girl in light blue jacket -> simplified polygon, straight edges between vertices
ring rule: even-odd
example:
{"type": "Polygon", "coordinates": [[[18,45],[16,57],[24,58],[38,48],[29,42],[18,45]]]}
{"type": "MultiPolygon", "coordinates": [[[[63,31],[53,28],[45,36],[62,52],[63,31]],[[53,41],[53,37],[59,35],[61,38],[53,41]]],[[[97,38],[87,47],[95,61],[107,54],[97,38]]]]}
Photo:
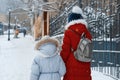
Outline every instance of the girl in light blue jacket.
{"type": "Polygon", "coordinates": [[[38,50],[38,53],[36,57],[34,58],[33,63],[31,69],[31,73],[30,80],[61,80],[61,77],[65,74],[66,70],[65,65],[61,57],[60,56],[59,54],[58,56],[58,48],[59,44],[58,40],[55,39],[48,36],[43,37],[37,44],[36,43],[35,49],[38,50]]]}

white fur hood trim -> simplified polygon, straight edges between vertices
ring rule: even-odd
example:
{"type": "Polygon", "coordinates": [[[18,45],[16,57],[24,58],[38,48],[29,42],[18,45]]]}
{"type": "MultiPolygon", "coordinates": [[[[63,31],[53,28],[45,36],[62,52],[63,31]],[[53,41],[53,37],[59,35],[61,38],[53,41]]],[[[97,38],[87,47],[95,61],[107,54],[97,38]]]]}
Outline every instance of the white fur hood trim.
{"type": "Polygon", "coordinates": [[[59,48],[59,41],[56,39],[48,36],[44,36],[40,41],[36,43],[35,48],[37,50],[39,50],[39,47],[44,44],[46,43],[50,43],[48,42],[55,44],[57,48],[58,46],[59,48]]]}
{"type": "Polygon", "coordinates": [[[66,30],[71,26],[77,24],[82,24],[86,26],[87,28],[87,24],[86,20],[82,19],[78,20],[74,20],[70,22],[65,26],[65,30],[66,30]]]}

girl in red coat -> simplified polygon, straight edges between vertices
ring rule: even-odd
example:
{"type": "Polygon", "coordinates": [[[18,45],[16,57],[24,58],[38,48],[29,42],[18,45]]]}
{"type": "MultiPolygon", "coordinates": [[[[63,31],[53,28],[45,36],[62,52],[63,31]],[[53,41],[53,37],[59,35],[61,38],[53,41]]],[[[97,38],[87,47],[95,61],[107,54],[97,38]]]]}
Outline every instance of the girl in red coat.
{"type": "Polygon", "coordinates": [[[77,7],[79,6],[74,6],[71,13],[68,18],[68,22],[69,22],[65,27],[66,30],[65,31],[63,40],[62,49],[60,54],[62,57],[65,63],[67,71],[63,79],[64,80],[89,80],[93,79],[91,77],[90,62],[81,62],[75,59],[75,58],[71,49],[77,50],[75,49],[77,49],[77,45],[78,45],[80,39],[81,39],[80,35],[81,37],[82,33],[85,33],[85,36],[89,39],[91,40],[92,37],[90,33],[87,28],[87,23],[84,19],[84,16],[82,11],[81,8],[77,7]]]}

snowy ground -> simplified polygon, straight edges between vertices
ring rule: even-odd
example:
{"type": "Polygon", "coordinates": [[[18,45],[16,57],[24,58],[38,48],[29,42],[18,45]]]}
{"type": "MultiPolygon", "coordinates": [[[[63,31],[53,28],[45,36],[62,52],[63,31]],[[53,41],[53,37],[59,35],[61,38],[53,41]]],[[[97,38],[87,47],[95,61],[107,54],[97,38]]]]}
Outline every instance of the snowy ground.
{"type": "MultiPolygon", "coordinates": [[[[18,39],[14,39],[12,35],[9,42],[7,39],[7,35],[1,36],[0,34],[0,80],[29,80],[30,72],[30,71],[32,60],[35,55],[34,46],[35,42],[32,37],[27,35],[26,37],[23,37],[23,34],[20,34],[18,39]]],[[[114,79],[103,74],[95,71],[92,71],[92,80],[114,80],[114,79]]]]}

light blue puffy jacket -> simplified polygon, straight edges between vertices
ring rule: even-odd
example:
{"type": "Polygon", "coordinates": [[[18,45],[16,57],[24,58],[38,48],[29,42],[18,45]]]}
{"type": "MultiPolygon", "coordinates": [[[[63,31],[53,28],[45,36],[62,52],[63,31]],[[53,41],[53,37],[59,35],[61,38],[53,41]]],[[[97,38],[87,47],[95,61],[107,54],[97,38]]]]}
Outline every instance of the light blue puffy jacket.
{"type": "Polygon", "coordinates": [[[66,70],[65,65],[61,57],[59,56],[61,55],[58,55],[57,49],[55,45],[51,43],[47,43],[45,44],[41,46],[40,46],[39,50],[39,54],[34,58],[33,63],[31,69],[31,73],[30,80],[61,80],[61,77],[65,74],[66,70]]]}

